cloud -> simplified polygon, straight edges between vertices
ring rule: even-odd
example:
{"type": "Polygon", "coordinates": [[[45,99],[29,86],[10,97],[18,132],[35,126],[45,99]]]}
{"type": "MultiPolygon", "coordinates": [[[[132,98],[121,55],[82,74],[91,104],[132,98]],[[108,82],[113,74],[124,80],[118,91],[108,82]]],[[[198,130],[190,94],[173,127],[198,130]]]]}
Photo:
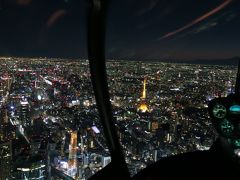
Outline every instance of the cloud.
{"type": "Polygon", "coordinates": [[[205,31],[218,25],[218,22],[209,22],[211,23],[207,23],[195,29],[195,30],[192,32],[196,34],[201,32],[204,31],[205,31]]]}
{"type": "Polygon", "coordinates": [[[146,0],[146,2],[147,2],[145,7],[139,10],[136,14],[136,16],[140,16],[148,12],[149,12],[155,8],[159,2],[159,0],[146,0]]]}
{"type": "Polygon", "coordinates": [[[66,10],[62,9],[55,11],[49,18],[47,22],[47,27],[50,27],[54,25],[57,21],[58,20],[63,16],[66,14],[66,10]]]}
{"type": "Polygon", "coordinates": [[[236,17],[237,17],[237,14],[232,12],[231,15],[230,13],[226,19],[226,22],[230,22],[231,21],[236,17]]]}
{"type": "Polygon", "coordinates": [[[237,15],[234,11],[230,11],[223,13],[220,15],[199,26],[190,31],[186,33],[182,37],[188,34],[188,35],[191,34],[197,34],[208,30],[217,26],[218,25],[227,23],[233,20],[237,15]]]}
{"type": "Polygon", "coordinates": [[[158,39],[161,40],[162,40],[173,36],[184,31],[201,22],[208,18],[217,13],[223,9],[231,3],[234,1],[232,0],[225,0],[225,1],[215,8],[209,11],[201,16],[197,18],[185,25],[175,30],[168,33],[167,33],[158,39]]]}
{"type": "Polygon", "coordinates": [[[231,11],[227,12],[226,12],[217,17],[206,23],[197,28],[192,32],[195,33],[200,33],[200,32],[208,30],[220,24],[223,24],[231,21],[238,15],[235,12],[231,11]]]}

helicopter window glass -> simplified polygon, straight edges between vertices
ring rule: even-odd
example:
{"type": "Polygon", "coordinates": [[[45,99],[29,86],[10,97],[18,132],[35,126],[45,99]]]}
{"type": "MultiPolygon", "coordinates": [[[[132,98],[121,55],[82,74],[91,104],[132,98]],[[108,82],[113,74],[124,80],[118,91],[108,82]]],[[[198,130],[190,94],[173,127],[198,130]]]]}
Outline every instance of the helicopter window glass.
{"type": "MultiPolygon", "coordinates": [[[[135,174],[142,169],[162,158],[186,152],[209,149],[216,137],[216,133],[213,128],[208,114],[207,105],[210,100],[219,96],[223,97],[234,92],[235,81],[237,70],[236,66],[240,50],[239,45],[240,37],[238,33],[240,29],[239,22],[239,2],[216,0],[218,1],[185,0],[181,1],[173,0],[122,0],[120,1],[111,1],[107,18],[106,47],[108,81],[113,109],[113,115],[116,120],[119,137],[125,153],[125,157],[131,174],[135,174]]],[[[216,110],[216,116],[223,117],[226,113],[226,109],[220,107],[220,111],[216,110]]]]}
{"type": "Polygon", "coordinates": [[[86,1],[70,0],[0,0],[0,20],[1,24],[0,33],[0,153],[0,179],[20,179],[25,176],[25,179],[67,179],[69,175],[75,179],[86,179],[107,165],[111,160],[103,133],[102,125],[100,123],[94,95],[90,78],[89,65],[87,58],[86,15],[86,1]]]}

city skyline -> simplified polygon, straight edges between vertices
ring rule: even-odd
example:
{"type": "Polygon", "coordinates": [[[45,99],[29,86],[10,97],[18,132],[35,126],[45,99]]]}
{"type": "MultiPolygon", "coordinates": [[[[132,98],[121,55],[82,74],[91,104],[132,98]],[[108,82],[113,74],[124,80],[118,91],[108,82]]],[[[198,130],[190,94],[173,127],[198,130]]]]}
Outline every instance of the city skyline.
{"type": "MultiPolygon", "coordinates": [[[[73,59],[27,58],[7,58],[1,57],[0,66],[0,106],[2,117],[0,121],[0,148],[2,153],[0,161],[8,163],[7,168],[0,166],[3,178],[12,174],[14,178],[26,175],[26,172],[34,171],[33,177],[42,176],[42,179],[51,176],[69,176],[82,179],[87,179],[107,165],[111,159],[99,116],[91,83],[88,60],[84,59],[73,59]],[[28,159],[27,164],[21,158],[28,159]]],[[[141,62],[111,60],[106,63],[107,69],[110,99],[119,139],[123,149],[130,174],[133,175],[162,158],[187,152],[209,149],[216,136],[207,111],[207,104],[211,99],[219,96],[224,97],[234,92],[235,80],[237,66],[223,66],[191,64],[183,64],[156,62],[141,62]]]]}

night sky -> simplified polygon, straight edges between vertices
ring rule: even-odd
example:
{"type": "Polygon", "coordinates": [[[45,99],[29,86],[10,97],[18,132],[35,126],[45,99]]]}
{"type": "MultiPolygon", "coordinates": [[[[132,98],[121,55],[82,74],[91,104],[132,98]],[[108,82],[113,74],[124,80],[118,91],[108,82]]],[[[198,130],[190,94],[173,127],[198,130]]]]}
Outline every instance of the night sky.
{"type": "MultiPolygon", "coordinates": [[[[179,60],[228,58],[240,56],[240,4],[239,0],[113,0],[110,5],[107,20],[106,43],[106,54],[107,58],[128,59],[179,59],[179,60]]],[[[2,0],[0,14],[0,55],[27,56],[66,57],[87,57],[86,31],[87,5],[86,0],[2,0]]]]}

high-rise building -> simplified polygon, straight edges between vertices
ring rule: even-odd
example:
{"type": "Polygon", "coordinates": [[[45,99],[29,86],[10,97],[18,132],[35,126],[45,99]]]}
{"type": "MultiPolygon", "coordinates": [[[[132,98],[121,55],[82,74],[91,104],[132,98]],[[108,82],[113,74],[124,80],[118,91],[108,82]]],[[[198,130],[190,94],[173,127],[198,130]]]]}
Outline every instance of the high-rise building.
{"type": "Polygon", "coordinates": [[[20,119],[23,125],[27,126],[30,125],[31,122],[30,121],[28,116],[29,112],[29,104],[27,100],[26,99],[22,99],[20,102],[21,106],[20,107],[20,119]]]}
{"type": "Polygon", "coordinates": [[[30,159],[32,160],[27,159],[26,161],[22,161],[22,162],[17,164],[13,172],[12,173],[12,179],[15,180],[21,180],[32,179],[45,180],[46,178],[46,166],[44,161],[42,160],[36,160],[33,158],[30,159]]]}
{"type": "Polygon", "coordinates": [[[69,148],[69,152],[68,167],[68,174],[73,177],[74,176],[76,175],[77,171],[77,131],[73,131],[72,133],[71,131],[71,136],[69,148]]]}
{"type": "Polygon", "coordinates": [[[156,130],[157,130],[159,126],[158,121],[154,120],[150,120],[148,123],[148,130],[152,132],[156,132],[156,130]]]}
{"type": "Polygon", "coordinates": [[[9,142],[1,144],[0,147],[0,179],[2,180],[6,180],[11,179],[12,161],[12,144],[10,140],[9,142]]]}
{"type": "Polygon", "coordinates": [[[83,153],[83,166],[86,167],[89,165],[89,157],[88,153],[83,153]]]}
{"type": "Polygon", "coordinates": [[[109,156],[103,156],[102,159],[102,166],[103,168],[108,165],[111,161],[111,157],[109,156]]]}
{"type": "Polygon", "coordinates": [[[157,162],[158,160],[158,150],[154,150],[154,162],[157,162]]]}

